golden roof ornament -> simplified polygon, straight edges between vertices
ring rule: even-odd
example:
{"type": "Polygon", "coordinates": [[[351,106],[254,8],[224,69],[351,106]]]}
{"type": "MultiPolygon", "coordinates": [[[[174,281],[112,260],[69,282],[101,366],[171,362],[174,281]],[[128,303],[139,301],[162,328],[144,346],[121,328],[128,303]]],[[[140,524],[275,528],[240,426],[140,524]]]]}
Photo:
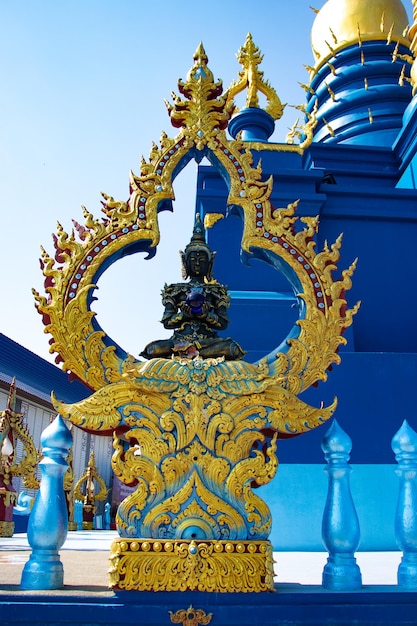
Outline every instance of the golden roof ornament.
{"type": "Polygon", "coordinates": [[[83,473],[75,485],[74,490],[74,495],[75,499],[83,501],[85,504],[94,505],[95,501],[102,501],[106,499],[108,492],[106,485],[99,473],[95,463],[95,455],[94,451],[91,451],[88,464],[83,473]],[[98,490],[96,489],[96,485],[98,485],[98,490]]]}
{"type": "Polygon", "coordinates": [[[36,476],[36,471],[39,455],[31,436],[24,421],[25,414],[16,412],[16,382],[14,377],[9,392],[7,408],[0,412],[0,471],[3,475],[7,485],[13,477],[22,477],[24,485],[29,488],[36,489],[40,486],[36,476]],[[19,440],[23,447],[23,456],[19,461],[16,457],[16,444],[19,440]]]}
{"type": "Polygon", "coordinates": [[[24,486],[34,489],[39,488],[39,483],[36,477],[36,470],[39,457],[32,438],[24,422],[24,413],[16,413],[16,383],[14,378],[10,386],[6,410],[0,411],[0,536],[12,537],[14,531],[13,508],[17,500],[17,494],[13,488],[12,477],[22,477],[24,486]],[[19,440],[23,447],[23,457],[19,460],[16,454],[16,445],[19,440]]]}
{"type": "MultiPolygon", "coordinates": [[[[260,108],[259,101],[259,93],[261,93],[267,98],[267,105],[264,110],[275,120],[281,119],[285,106],[281,102],[275,90],[268,81],[264,79],[264,73],[258,68],[264,58],[259,49],[254,43],[251,34],[248,33],[245,43],[239,50],[236,56],[243,69],[239,72],[237,80],[233,81],[227,90],[227,101],[231,103],[237,94],[247,90],[245,107],[250,108],[260,108]]],[[[239,110],[235,105],[234,112],[236,114],[239,110]]]]}
{"type": "Polygon", "coordinates": [[[182,99],[174,93],[171,94],[175,104],[165,101],[173,127],[182,128],[185,135],[197,135],[197,149],[202,150],[208,142],[213,132],[226,129],[234,107],[233,102],[227,99],[227,94],[222,96],[223,84],[221,80],[215,81],[212,73],[208,66],[208,58],[201,42],[193,56],[194,65],[188,72],[185,83],[180,79],[178,83],[179,92],[186,98],[182,99]]]}

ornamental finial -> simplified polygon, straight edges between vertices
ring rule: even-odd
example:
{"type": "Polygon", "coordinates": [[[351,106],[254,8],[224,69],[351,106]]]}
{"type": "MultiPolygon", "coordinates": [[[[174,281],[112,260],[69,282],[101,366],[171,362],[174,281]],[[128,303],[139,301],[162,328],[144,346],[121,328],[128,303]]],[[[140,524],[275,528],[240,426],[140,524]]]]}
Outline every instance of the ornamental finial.
{"type": "Polygon", "coordinates": [[[196,134],[198,138],[196,144],[197,150],[202,150],[210,139],[211,135],[226,128],[233,110],[233,102],[229,102],[223,93],[223,85],[221,79],[215,82],[212,71],[208,68],[208,58],[201,42],[193,55],[194,64],[187,74],[186,81],[178,80],[178,88],[184,99],[173,93],[174,104],[165,101],[173,126],[184,129],[184,132],[192,135],[196,134]]]}
{"type": "Polygon", "coordinates": [[[268,81],[264,79],[264,73],[257,67],[262,63],[263,57],[258,47],[254,43],[251,34],[248,33],[245,43],[239,50],[236,56],[243,69],[238,75],[238,80],[233,82],[227,91],[228,103],[239,93],[247,89],[246,108],[259,108],[259,92],[265,95],[268,104],[265,109],[275,120],[282,118],[285,105],[282,104],[275,90],[268,81]]]}

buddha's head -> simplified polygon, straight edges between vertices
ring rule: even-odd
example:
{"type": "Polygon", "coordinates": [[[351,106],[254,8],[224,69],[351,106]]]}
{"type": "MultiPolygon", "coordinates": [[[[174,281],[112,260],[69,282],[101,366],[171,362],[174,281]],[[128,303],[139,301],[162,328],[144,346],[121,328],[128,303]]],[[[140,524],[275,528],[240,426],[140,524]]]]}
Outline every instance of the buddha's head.
{"type": "Polygon", "coordinates": [[[183,252],[180,252],[182,261],[182,272],[184,280],[188,277],[197,279],[202,281],[205,279],[212,280],[212,268],[215,254],[206,243],[204,229],[199,212],[197,212],[192,236],[190,241],[183,252]]]}

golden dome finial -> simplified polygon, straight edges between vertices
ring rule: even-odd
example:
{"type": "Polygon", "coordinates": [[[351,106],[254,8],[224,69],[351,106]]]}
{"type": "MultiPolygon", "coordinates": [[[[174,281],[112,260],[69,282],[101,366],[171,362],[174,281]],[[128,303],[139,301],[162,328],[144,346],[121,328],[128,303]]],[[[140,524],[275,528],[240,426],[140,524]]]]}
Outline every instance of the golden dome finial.
{"type": "MultiPolygon", "coordinates": [[[[327,60],[330,55],[350,45],[357,44],[361,45],[362,41],[379,40],[398,41],[407,46],[408,41],[404,34],[408,24],[407,14],[401,0],[375,0],[371,2],[364,0],[328,0],[318,13],[314,21],[311,33],[311,42],[317,67],[327,60]],[[329,42],[331,42],[331,50],[329,54],[329,42]]],[[[413,0],[414,7],[417,3],[413,0]]]]}
{"type": "MultiPolygon", "coordinates": [[[[262,63],[263,57],[259,49],[254,43],[251,34],[248,33],[245,43],[239,50],[236,56],[243,69],[239,72],[237,81],[233,81],[227,91],[227,99],[230,103],[236,95],[247,89],[247,94],[245,106],[248,108],[259,108],[259,99],[258,95],[260,91],[267,98],[267,105],[265,109],[275,120],[279,119],[283,113],[285,105],[282,104],[275,90],[264,77],[263,71],[259,70],[258,66],[262,63]]],[[[235,112],[239,111],[236,107],[235,112]]]]}
{"type": "Polygon", "coordinates": [[[409,28],[408,36],[410,41],[410,45],[411,51],[415,54],[417,47],[417,0],[412,0],[413,8],[413,23],[410,29],[409,28]]]}

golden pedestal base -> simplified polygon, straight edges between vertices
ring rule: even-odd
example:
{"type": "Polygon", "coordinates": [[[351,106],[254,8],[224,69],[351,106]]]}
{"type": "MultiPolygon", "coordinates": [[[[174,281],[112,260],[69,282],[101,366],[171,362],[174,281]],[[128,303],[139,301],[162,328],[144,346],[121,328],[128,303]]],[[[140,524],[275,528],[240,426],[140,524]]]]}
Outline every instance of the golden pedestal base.
{"type": "Polygon", "coordinates": [[[15,525],[13,521],[0,521],[0,537],[12,537],[14,533],[14,527],[15,525]]]}
{"type": "Polygon", "coordinates": [[[233,541],[205,540],[189,541],[180,539],[176,540],[167,540],[118,538],[112,542],[110,555],[109,586],[114,589],[123,590],[156,591],[179,591],[194,590],[214,592],[254,592],[269,591],[273,589],[273,569],[272,546],[269,541],[233,541]]]}

